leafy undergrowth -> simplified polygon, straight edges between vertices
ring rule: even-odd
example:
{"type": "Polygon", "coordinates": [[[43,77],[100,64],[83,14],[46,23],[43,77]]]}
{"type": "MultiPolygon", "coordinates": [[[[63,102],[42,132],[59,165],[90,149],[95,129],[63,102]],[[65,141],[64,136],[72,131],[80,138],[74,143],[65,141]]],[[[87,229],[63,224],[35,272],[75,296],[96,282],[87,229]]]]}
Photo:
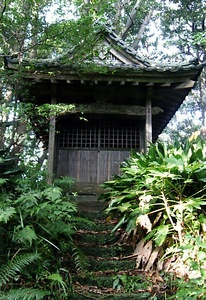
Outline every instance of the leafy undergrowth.
{"type": "Polygon", "coordinates": [[[58,299],[56,300],[68,299],[68,294],[72,289],[71,271],[70,268],[65,268],[65,264],[69,262],[73,262],[73,269],[78,270],[83,266],[83,261],[81,252],[75,244],[73,240],[73,236],[79,223],[84,221],[78,217],[77,208],[73,198],[64,191],[64,186],[70,187],[73,182],[72,178],[64,178],[58,181],[52,186],[47,185],[45,170],[40,170],[39,166],[29,165],[21,169],[15,167],[15,160],[10,157],[6,150],[0,150],[0,242],[1,246],[0,251],[1,266],[0,271],[0,299],[9,300],[58,299]]]}
{"type": "Polygon", "coordinates": [[[133,153],[131,157],[121,165],[122,176],[117,176],[102,186],[108,190],[101,197],[109,203],[105,211],[113,218],[117,218],[117,223],[112,231],[125,230],[125,239],[133,245],[135,251],[127,259],[136,259],[136,268],[149,272],[156,270],[161,273],[172,274],[173,295],[170,299],[199,299],[206,298],[205,288],[206,284],[206,218],[205,214],[206,204],[206,141],[196,132],[185,145],[168,146],[161,144],[151,144],[148,154],[138,153],[133,153]]]}

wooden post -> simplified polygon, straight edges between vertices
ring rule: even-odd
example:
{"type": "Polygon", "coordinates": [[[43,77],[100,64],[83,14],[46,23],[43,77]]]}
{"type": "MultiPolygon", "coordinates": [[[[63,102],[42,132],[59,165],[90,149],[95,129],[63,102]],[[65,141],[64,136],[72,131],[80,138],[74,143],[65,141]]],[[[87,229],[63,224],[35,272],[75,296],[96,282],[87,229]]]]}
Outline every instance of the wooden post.
{"type": "Polygon", "coordinates": [[[139,130],[139,136],[140,140],[139,151],[140,153],[145,152],[145,146],[146,148],[145,143],[145,126],[141,126],[144,124],[141,124],[139,130]]]}
{"type": "Polygon", "coordinates": [[[145,127],[145,151],[146,153],[149,147],[152,140],[152,99],[151,101],[152,95],[152,87],[148,87],[148,89],[146,97],[146,110],[145,127]]]}
{"type": "MultiPolygon", "coordinates": [[[[50,186],[53,182],[54,170],[55,152],[55,140],[56,122],[56,118],[53,114],[52,116],[50,116],[49,132],[48,151],[48,184],[50,184],[50,186]]],[[[56,88],[55,84],[52,84],[51,87],[51,104],[56,104],[56,88]]]]}

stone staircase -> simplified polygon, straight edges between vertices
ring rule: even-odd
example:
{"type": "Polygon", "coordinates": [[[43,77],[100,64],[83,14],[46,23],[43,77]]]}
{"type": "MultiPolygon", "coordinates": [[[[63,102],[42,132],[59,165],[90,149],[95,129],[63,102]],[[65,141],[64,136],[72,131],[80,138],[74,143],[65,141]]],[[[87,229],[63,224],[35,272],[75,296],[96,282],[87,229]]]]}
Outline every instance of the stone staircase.
{"type": "Polygon", "coordinates": [[[72,300],[95,299],[114,299],[118,300],[147,299],[166,299],[164,298],[153,298],[152,294],[154,295],[152,289],[147,283],[147,281],[142,271],[135,269],[135,260],[129,259],[121,259],[133,253],[132,247],[121,242],[121,232],[117,233],[113,233],[111,232],[115,225],[115,221],[111,220],[104,212],[98,211],[105,205],[102,203],[95,203],[95,198],[87,198],[87,202],[82,197],[81,201],[85,203],[79,203],[79,214],[88,220],[88,223],[84,223],[78,230],[75,237],[76,244],[83,252],[85,256],[87,265],[85,270],[77,274],[73,274],[73,293],[67,298],[72,300]]]}

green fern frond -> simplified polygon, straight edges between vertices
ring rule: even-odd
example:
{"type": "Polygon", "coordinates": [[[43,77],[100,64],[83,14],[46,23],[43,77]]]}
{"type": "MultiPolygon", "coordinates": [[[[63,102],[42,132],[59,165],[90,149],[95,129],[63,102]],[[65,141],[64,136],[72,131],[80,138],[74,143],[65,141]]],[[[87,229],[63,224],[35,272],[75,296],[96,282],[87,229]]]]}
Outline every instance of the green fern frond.
{"type": "Polygon", "coordinates": [[[15,289],[8,291],[10,292],[4,293],[0,292],[0,300],[36,300],[40,300],[44,298],[46,296],[50,294],[48,291],[35,289],[31,288],[22,288],[20,289],[15,289]]]}
{"type": "Polygon", "coordinates": [[[10,281],[10,279],[14,278],[18,273],[22,271],[22,269],[32,263],[38,259],[39,259],[39,255],[35,253],[33,254],[26,254],[17,256],[6,264],[0,268],[0,286],[10,281]]]}
{"type": "Polygon", "coordinates": [[[4,178],[0,178],[0,185],[6,184],[5,183],[9,180],[5,178],[4,178]]]}
{"type": "Polygon", "coordinates": [[[51,223],[50,230],[54,235],[57,235],[62,234],[66,236],[71,238],[72,234],[74,234],[76,231],[73,225],[72,224],[68,224],[61,220],[56,220],[56,221],[51,223]]]}
{"type": "Polygon", "coordinates": [[[28,245],[29,244],[31,248],[33,240],[36,240],[37,238],[37,236],[34,229],[30,226],[28,225],[19,231],[18,232],[15,238],[17,242],[20,242],[26,244],[24,245],[28,245]]]}
{"type": "Polygon", "coordinates": [[[51,281],[52,285],[57,287],[59,290],[62,289],[65,296],[67,296],[68,292],[68,286],[66,282],[65,283],[62,277],[59,273],[53,273],[49,275],[48,274],[47,279],[51,281]]]}
{"type": "Polygon", "coordinates": [[[82,273],[86,268],[88,266],[88,262],[87,258],[81,249],[76,246],[75,245],[72,249],[73,256],[72,254],[72,256],[74,260],[76,270],[78,273],[82,273]]]}
{"type": "Polygon", "coordinates": [[[83,217],[82,217],[75,216],[71,217],[71,223],[76,225],[77,228],[79,224],[82,225],[94,226],[96,224],[91,220],[87,219],[83,217]]]}
{"type": "Polygon", "coordinates": [[[7,223],[11,216],[12,217],[16,212],[16,211],[14,207],[8,207],[10,206],[3,208],[0,209],[0,222],[2,222],[7,223]]]}

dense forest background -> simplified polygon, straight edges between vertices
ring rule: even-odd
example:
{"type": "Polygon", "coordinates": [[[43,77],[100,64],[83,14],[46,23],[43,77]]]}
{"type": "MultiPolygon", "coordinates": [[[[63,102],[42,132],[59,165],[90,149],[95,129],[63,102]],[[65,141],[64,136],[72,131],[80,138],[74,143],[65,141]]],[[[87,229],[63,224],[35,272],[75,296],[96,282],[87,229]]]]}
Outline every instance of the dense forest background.
{"type": "MultiPolygon", "coordinates": [[[[206,61],[206,39],[205,22],[206,6],[205,1],[173,0],[168,1],[116,0],[102,1],[98,0],[72,1],[55,0],[41,1],[37,0],[15,1],[1,1],[0,10],[0,43],[1,77],[0,88],[1,92],[0,99],[1,103],[0,120],[0,148],[6,147],[14,153],[22,153],[25,149],[25,145],[29,146],[33,153],[39,150],[39,145],[32,134],[29,122],[29,107],[18,102],[18,91],[21,87],[20,73],[23,59],[59,59],[74,66],[80,64],[87,58],[92,56],[96,41],[97,33],[104,24],[113,28],[118,35],[141,54],[155,61],[178,61],[197,59],[201,62],[206,61]],[[6,71],[7,58],[16,58],[19,63],[19,74],[11,74],[6,71]]],[[[171,142],[176,138],[183,139],[205,124],[206,99],[205,92],[205,70],[202,75],[196,87],[184,103],[179,111],[160,137],[171,142]]]]}
{"type": "MultiPolygon", "coordinates": [[[[47,156],[47,151],[38,136],[38,126],[44,126],[40,119],[46,119],[49,123],[50,115],[63,113],[61,107],[40,106],[34,110],[32,99],[26,103],[19,101],[19,91],[27,93],[22,81],[22,69],[24,61],[57,60],[77,68],[94,55],[98,33],[106,27],[112,27],[121,38],[142,55],[153,61],[164,62],[177,62],[197,60],[201,63],[206,62],[206,0],[83,0],[0,0],[0,193],[0,300],[65,299],[98,299],[84,294],[85,290],[79,292],[79,283],[75,276],[81,274],[84,281],[87,275],[96,277],[97,272],[92,273],[85,256],[75,239],[79,229],[84,236],[88,235],[88,228],[93,231],[93,236],[98,235],[94,230],[94,222],[79,214],[75,194],[68,190],[74,183],[72,178],[55,179],[52,184],[48,184],[48,175],[44,163],[47,156]],[[13,72],[7,68],[9,59],[14,59],[18,64],[18,72],[13,72]],[[38,119],[38,125],[31,121],[34,114],[38,119]]],[[[138,264],[142,261],[142,277],[119,273],[118,267],[112,271],[113,286],[111,289],[115,294],[119,288],[129,293],[138,289],[138,298],[145,292],[151,296],[150,300],[163,299],[205,299],[206,295],[206,210],[206,153],[205,136],[206,116],[206,72],[204,68],[197,84],[162,134],[159,143],[152,144],[148,153],[133,153],[121,166],[122,175],[115,177],[103,186],[109,190],[101,196],[108,204],[105,211],[109,216],[99,214],[101,221],[113,226],[112,232],[117,235],[126,246],[131,245],[138,250],[127,258],[135,258],[138,264]],[[145,252],[149,253],[145,264],[145,252]]],[[[96,65],[90,64],[90,71],[94,70],[96,65]]],[[[105,243],[102,248],[108,252],[105,243]]],[[[105,272],[107,281],[109,274],[105,272]]]]}

